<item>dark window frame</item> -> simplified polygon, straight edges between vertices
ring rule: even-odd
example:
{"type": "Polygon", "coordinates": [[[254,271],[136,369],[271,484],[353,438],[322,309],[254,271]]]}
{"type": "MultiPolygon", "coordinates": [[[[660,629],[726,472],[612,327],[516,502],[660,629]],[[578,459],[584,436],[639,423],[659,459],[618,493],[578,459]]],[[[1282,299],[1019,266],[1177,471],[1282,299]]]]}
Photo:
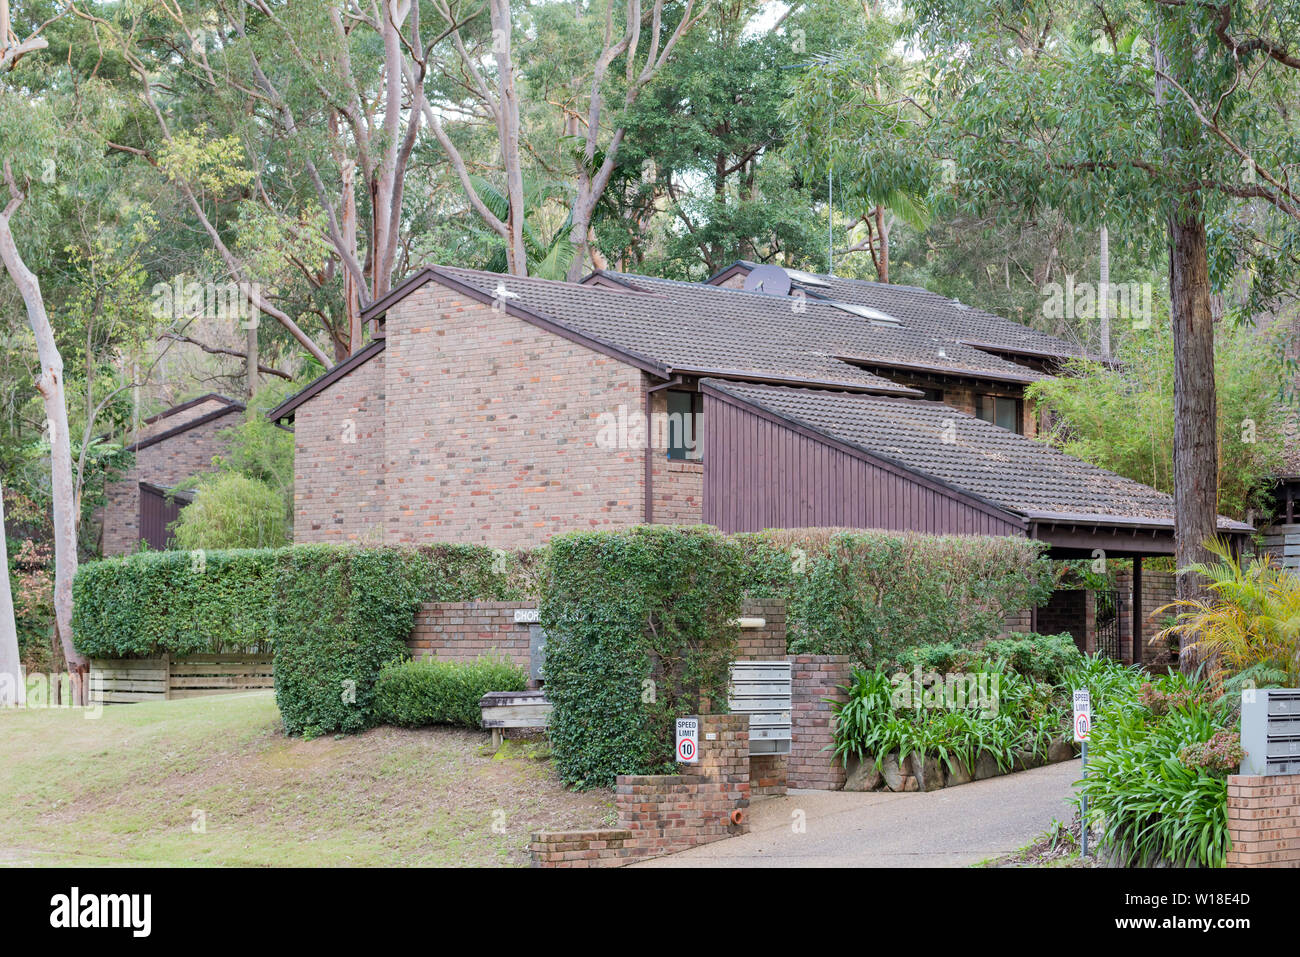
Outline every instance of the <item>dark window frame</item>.
{"type": "Polygon", "coordinates": [[[693,418],[693,436],[696,456],[689,457],[684,443],[675,443],[675,439],[683,438],[680,429],[674,429],[669,418],[667,429],[668,447],[665,453],[669,461],[702,463],[703,394],[698,391],[679,389],[666,390],[665,411],[670,415],[684,412],[680,408],[674,409],[674,396],[687,396],[690,413],[693,418]]]}

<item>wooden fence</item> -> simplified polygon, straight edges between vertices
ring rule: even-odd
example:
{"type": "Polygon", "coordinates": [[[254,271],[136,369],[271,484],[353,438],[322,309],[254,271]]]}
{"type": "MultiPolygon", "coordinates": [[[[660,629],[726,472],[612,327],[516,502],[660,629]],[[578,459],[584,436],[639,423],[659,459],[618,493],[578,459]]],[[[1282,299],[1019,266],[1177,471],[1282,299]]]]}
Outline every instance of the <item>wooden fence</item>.
{"type": "Polygon", "coordinates": [[[90,666],[92,695],[102,690],[104,704],[162,700],[269,689],[273,687],[272,655],[223,654],[219,655],[196,655],[173,658],[169,655],[145,659],[91,659],[90,666]]]}

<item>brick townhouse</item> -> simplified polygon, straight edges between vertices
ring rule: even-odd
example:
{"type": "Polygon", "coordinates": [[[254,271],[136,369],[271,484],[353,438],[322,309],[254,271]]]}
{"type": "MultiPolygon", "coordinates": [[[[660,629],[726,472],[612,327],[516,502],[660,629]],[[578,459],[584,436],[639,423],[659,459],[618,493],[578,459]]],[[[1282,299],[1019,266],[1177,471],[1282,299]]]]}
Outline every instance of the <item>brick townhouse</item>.
{"type": "Polygon", "coordinates": [[[119,555],[136,551],[142,542],[154,549],[166,548],[171,536],[166,527],[176,519],[189,498],[184,494],[172,495],[175,486],[191,476],[211,470],[212,458],[226,450],[227,445],[217,433],[238,423],[238,415],[245,407],[239,402],[212,392],[171,408],[145,420],[127,449],[135,454],[135,465],[106,487],[106,502],[99,512],[103,555],[119,555]]]}
{"type": "MultiPolygon", "coordinates": [[[[381,542],[470,541],[507,547],[537,544],[570,529],[704,521],[728,531],[805,526],[855,526],[945,534],[1010,534],[1044,540],[1056,557],[1089,556],[1099,547],[1115,558],[1172,552],[1173,508],[1169,496],[1060,453],[1031,438],[1035,425],[1023,407],[1023,388],[1080,351],[1064,342],[916,288],[857,283],[741,263],[707,283],[685,283],[599,271],[577,285],[447,267],[426,267],[369,308],[375,340],[270,413],[295,430],[295,541],[381,542]],[[698,421],[699,442],[690,429],[635,429],[635,422],[659,423],[671,412],[673,422],[698,421]]],[[[1224,534],[1245,534],[1250,527],[1222,520],[1224,534]]]]}

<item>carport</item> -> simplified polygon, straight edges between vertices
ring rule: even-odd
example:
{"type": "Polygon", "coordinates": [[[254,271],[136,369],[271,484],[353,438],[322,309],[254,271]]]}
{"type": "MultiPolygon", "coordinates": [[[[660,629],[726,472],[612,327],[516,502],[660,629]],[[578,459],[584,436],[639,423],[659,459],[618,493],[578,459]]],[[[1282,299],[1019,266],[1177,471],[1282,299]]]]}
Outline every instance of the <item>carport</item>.
{"type": "MultiPolygon", "coordinates": [[[[868,528],[939,535],[970,534],[1022,536],[1047,543],[1049,558],[1125,558],[1133,560],[1133,607],[1142,609],[1142,565],[1144,558],[1174,554],[1174,506],[1172,496],[940,403],[914,399],[702,379],[699,386],[704,395],[703,520],[731,533],[771,528],[828,527],[868,528]]],[[[1220,516],[1218,533],[1239,546],[1253,527],[1220,516]]],[[[1134,660],[1141,660],[1141,613],[1133,614],[1134,660]]]]}

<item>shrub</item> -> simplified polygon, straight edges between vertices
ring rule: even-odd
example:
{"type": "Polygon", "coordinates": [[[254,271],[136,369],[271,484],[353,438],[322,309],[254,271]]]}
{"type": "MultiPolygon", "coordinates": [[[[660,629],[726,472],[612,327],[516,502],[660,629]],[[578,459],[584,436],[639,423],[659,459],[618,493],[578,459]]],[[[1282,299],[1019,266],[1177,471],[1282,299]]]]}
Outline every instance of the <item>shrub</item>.
{"type": "Polygon", "coordinates": [[[166,653],[178,656],[205,653],[269,651],[275,576],[275,552],[271,550],[218,550],[193,554],[182,552],[149,552],[86,563],[79,568],[73,587],[74,604],[73,625],[75,647],[85,656],[100,658],[151,657],[166,653]]]}
{"type": "Polygon", "coordinates": [[[1300,576],[1271,563],[1267,557],[1255,556],[1244,566],[1223,541],[1211,541],[1206,546],[1219,560],[1190,566],[1186,570],[1207,578],[1208,598],[1179,600],[1158,610],[1178,609],[1177,622],[1158,635],[1190,638],[1190,649],[1230,675],[1254,668],[1284,673],[1288,686],[1300,685],[1300,631],[1294,623],[1300,618],[1300,576]]]}
{"type": "Polygon", "coordinates": [[[481,726],[480,699],[490,691],[522,691],[527,685],[527,672],[506,658],[486,656],[471,662],[464,662],[428,659],[390,663],[380,673],[375,691],[375,714],[378,722],[409,727],[417,727],[435,724],[450,724],[475,729],[481,726]]]}
{"type": "Polygon", "coordinates": [[[193,502],[182,509],[173,527],[175,547],[185,550],[276,547],[288,544],[293,534],[282,494],[264,482],[231,472],[217,472],[205,476],[198,481],[193,502]]]}
{"type": "Polygon", "coordinates": [[[1042,670],[1042,657],[1022,647],[1059,649],[1059,636],[1030,636],[977,651],[948,644],[929,645],[905,650],[898,657],[904,671],[855,668],[844,702],[836,704],[835,752],[842,762],[850,758],[878,763],[893,751],[903,760],[915,752],[936,758],[951,770],[955,762],[970,767],[982,751],[991,755],[1003,770],[1009,770],[1018,756],[1028,753],[1042,760],[1053,740],[1069,732],[1072,689],[1088,687],[1096,703],[1118,696],[1134,697],[1141,679],[1139,670],[1104,658],[1062,655],[1073,663],[1060,667],[1052,681],[1039,680],[1032,672],[1042,670]],[[941,698],[933,674],[974,673],[982,688],[996,695],[990,708],[978,695],[955,701],[941,698]],[[1007,643],[1031,664],[1026,675],[1010,668],[1007,643]],[[913,691],[920,667],[922,687],[913,691]]]}
{"type": "Polygon", "coordinates": [[[1088,776],[1075,786],[1088,797],[1088,820],[1103,827],[1101,842],[1125,866],[1222,866],[1230,843],[1227,827],[1227,761],[1232,743],[1222,732],[1232,731],[1233,713],[1226,705],[1211,702],[1206,683],[1177,674],[1157,678],[1145,691],[1136,685],[1128,693],[1114,695],[1096,710],[1089,745],[1088,776]]]}
{"type": "Polygon", "coordinates": [[[374,724],[375,683],[384,664],[406,656],[405,641],[412,628],[419,605],[428,596],[427,563],[419,551],[405,548],[360,548],[331,545],[305,545],[278,551],[273,637],[275,654],[274,679],[277,702],[287,733],[313,736],[337,731],[353,733],[374,724]]]}
{"type": "Polygon", "coordinates": [[[549,734],[558,773],[566,783],[579,787],[611,786],[619,773],[651,773],[667,769],[673,757],[673,719],[681,715],[726,711],[729,662],[735,658],[738,617],[746,571],[743,551],[737,543],[706,527],[643,526],[620,532],[571,533],[551,540],[544,568],[540,618],[547,637],[545,672],[547,695],[553,704],[549,734]]]}
{"type": "Polygon", "coordinates": [[[779,582],[782,552],[787,576],[790,647],[794,653],[840,653],[869,666],[893,660],[908,646],[943,643],[965,646],[995,638],[1008,615],[1045,601],[1051,590],[1051,564],[1041,556],[1042,543],[1012,537],[932,536],[839,530],[828,537],[810,535],[805,539],[787,531],[748,542],[751,582],[779,582]]]}
{"type": "Polygon", "coordinates": [[[1033,680],[1055,684],[1060,683],[1068,671],[1082,662],[1084,656],[1078,649],[1074,639],[1070,634],[1046,635],[1030,633],[988,642],[983,649],[984,656],[991,661],[1002,661],[1008,669],[1033,680]]]}
{"type": "Polygon", "coordinates": [[[369,725],[374,681],[382,664],[403,655],[416,610],[422,601],[517,600],[535,591],[536,554],[465,545],[402,548],[304,545],[275,549],[149,552],[82,565],[74,583],[74,642],[83,655],[111,658],[231,651],[276,652],[277,698],[289,732],[310,734],[358,730],[369,725]]]}

